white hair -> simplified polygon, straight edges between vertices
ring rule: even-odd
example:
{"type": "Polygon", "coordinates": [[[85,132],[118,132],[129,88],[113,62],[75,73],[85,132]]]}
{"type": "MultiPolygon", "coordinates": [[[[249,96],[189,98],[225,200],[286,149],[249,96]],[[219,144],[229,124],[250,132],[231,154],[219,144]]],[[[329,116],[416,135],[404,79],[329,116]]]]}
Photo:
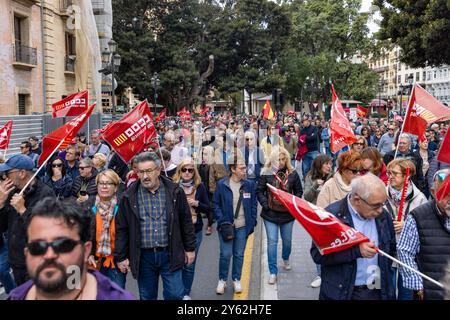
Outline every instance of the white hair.
{"type": "Polygon", "coordinates": [[[351,195],[357,195],[366,201],[372,193],[379,188],[385,190],[386,188],[383,182],[378,177],[371,173],[368,173],[364,175],[354,178],[351,182],[351,195]]]}
{"type": "Polygon", "coordinates": [[[411,146],[412,141],[410,136],[408,136],[410,135],[406,133],[402,133],[399,138],[399,140],[404,139],[408,140],[408,141],[411,146]]]}

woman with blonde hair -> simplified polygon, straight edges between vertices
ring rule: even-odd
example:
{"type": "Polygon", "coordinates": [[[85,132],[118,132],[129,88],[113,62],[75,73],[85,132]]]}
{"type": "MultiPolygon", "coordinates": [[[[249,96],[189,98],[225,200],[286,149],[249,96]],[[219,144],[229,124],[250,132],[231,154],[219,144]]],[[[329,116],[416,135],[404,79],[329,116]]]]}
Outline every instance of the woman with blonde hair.
{"type": "Polygon", "coordinates": [[[277,261],[277,255],[278,233],[281,232],[282,244],[282,257],[285,270],[290,270],[291,266],[289,262],[289,258],[291,253],[292,233],[294,218],[282,204],[276,199],[267,187],[267,183],[277,188],[292,194],[298,197],[302,196],[303,192],[300,178],[296,170],[292,167],[289,153],[284,147],[274,147],[265,166],[262,171],[256,190],[257,194],[258,200],[262,207],[261,216],[263,219],[267,236],[268,261],[270,274],[269,277],[269,284],[275,284],[278,272],[277,261]]]}
{"type": "Polygon", "coordinates": [[[105,154],[101,153],[96,153],[93,157],[92,161],[93,159],[94,166],[97,170],[99,172],[105,171],[106,169],[106,161],[107,159],[105,154]]]}
{"type": "Polygon", "coordinates": [[[92,249],[91,254],[88,260],[90,265],[100,270],[99,271],[121,287],[125,289],[126,273],[121,272],[117,266],[117,262],[115,257],[116,235],[116,222],[115,218],[117,214],[119,206],[119,191],[122,190],[120,178],[113,170],[109,169],[99,173],[96,177],[97,193],[92,210],[94,217],[91,221],[92,249]]]}
{"type": "Polygon", "coordinates": [[[365,137],[363,136],[358,135],[356,136],[357,140],[351,145],[351,150],[361,153],[363,149],[367,147],[368,145],[368,143],[365,137]]]}
{"type": "Polygon", "coordinates": [[[182,275],[184,290],[184,300],[190,300],[190,294],[194,278],[196,260],[198,256],[199,249],[202,239],[202,235],[203,223],[201,213],[203,213],[210,217],[211,214],[210,203],[207,190],[202,181],[196,165],[192,158],[185,158],[177,167],[176,173],[173,177],[173,182],[180,185],[186,195],[191,213],[192,221],[194,225],[196,236],[195,260],[192,264],[183,266],[182,275]]]}

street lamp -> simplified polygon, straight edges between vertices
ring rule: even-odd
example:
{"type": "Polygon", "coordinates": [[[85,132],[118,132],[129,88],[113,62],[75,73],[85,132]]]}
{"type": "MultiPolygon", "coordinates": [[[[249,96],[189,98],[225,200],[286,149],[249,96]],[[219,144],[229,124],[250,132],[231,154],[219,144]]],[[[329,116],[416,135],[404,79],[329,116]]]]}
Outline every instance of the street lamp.
{"type": "Polygon", "coordinates": [[[154,114],[156,117],[156,102],[158,97],[157,92],[157,88],[160,84],[160,80],[159,80],[157,72],[154,72],[154,73],[151,79],[151,82],[153,86],[154,92],[154,114]]]}
{"type": "Polygon", "coordinates": [[[402,103],[404,91],[405,88],[409,88],[407,95],[411,94],[412,86],[414,79],[414,77],[411,73],[410,76],[406,79],[408,83],[408,85],[406,85],[400,84],[400,88],[399,92],[400,96],[400,113],[401,117],[403,115],[402,111],[403,105],[402,103]]]}
{"type": "Polygon", "coordinates": [[[115,92],[114,85],[115,77],[115,73],[118,69],[121,64],[121,56],[116,53],[117,48],[117,44],[112,38],[108,43],[109,48],[105,48],[101,55],[102,55],[103,69],[99,70],[99,72],[105,75],[111,74],[112,79],[111,84],[111,91],[112,101],[113,113],[112,120],[115,120],[116,116],[116,109],[115,92]]]}

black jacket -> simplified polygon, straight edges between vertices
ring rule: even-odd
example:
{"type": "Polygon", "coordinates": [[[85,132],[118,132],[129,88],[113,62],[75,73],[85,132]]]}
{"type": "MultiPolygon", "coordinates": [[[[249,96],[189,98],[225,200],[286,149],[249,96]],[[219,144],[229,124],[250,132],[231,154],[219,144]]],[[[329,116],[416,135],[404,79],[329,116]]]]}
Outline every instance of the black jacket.
{"type": "Polygon", "coordinates": [[[308,151],[308,152],[315,151],[319,151],[319,145],[320,143],[319,139],[320,137],[318,129],[316,126],[310,125],[310,126],[302,128],[300,134],[301,135],[305,134],[306,136],[306,144],[308,151]]]}
{"type": "Polygon", "coordinates": [[[36,203],[46,197],[55,197],[53,190],[41,181],[39,179],[35,179],[35,183],[24,191],[24,195],[26,211],[22,216],[18,214],[16,210],[9,204],[11,199],[14,194],[19,192],[18,190],[11,193],[5,203],[5,205],[0,211],[0,234],[4,232],[8,231],[8,248],[9,262],[12,267],[23,268],[25,267],[25,260],[24,251],[26,240],[26,227],[32,210],[36,203]]]}
{"type": "Polygon", "coordinates": [[[73,197],[78,198],[78,194],[80,190],[83,183],[87,183],[87,187],[86,191],[89,198],[88,203],[90,207],[94,204],[96,195],[97,195],[97,190],[96,181],[97,171],[94,167],[92,173],[91,177],[87,178],[82,177],[81,175],[77,177],[73,183],[72,188],[71,194],[73,197]]]}
{"type": "MultiPolygon", "coordinates": [[[[262,207],[261,217],[269,221],[274,223],[279,224],[287,223],[294,220],[293,216],[287,211],[285,212],[280,212],[274,211],[269,208],[268,192],[270,192],[266,184],[268,183],[275,186],[275,178],[273,174],[267,175],[263,172],[260,177],[256,188],[256,192],[258,200],[262,207]]],[[[302,197],[303,192],[301,182],[298,174],[295,170],[288,175],[287,191],[290,193],[300,198],[302,197]]]]}
{"type": "MultiPolygon", "coordinates": [[[[416,173],[415,175],[411,177],[411,179],[419,190],[423,192],[424,192],[426,186],[425,179],[423,175],[423,171],[422,168],[423,162],[421,157],[416,153],[409,151],[408,153],[404,153],[398,152],[397,154],[397,158],[404,158],[410,160],[415,164],[416,168],[416,173]]],[[[388,165],[394,158],[395,154],[395,150],[392,150],[384,155],[383,160],[386,165],[388,165]]]]}
{"type": "Polygon", "coordinates": [[[114,153],[108,165],[108,169],[111,169],[118,174],[122,181],[126,181],[126,176],[129,171],[129,169],[127,165],[117,153],[114,153]]]}
{"type": "MultiPolygon", "coordinates": [[[[196,239],[190,211],[186,196],[183,190],[164,176],[160,176],[160,180],[164,185],[166,192],[166,209],[169,214],[168,226],[169,240],[170,263],[169,267],[170,271],[175,271],[183,267],[185,263],[185,251],[190,252],[195,251],[196,239]]],[[[138,189],[141,183],[138,181],[129,187],[119,204],[119,211],[116,218],[116,243],[117,261],[120,262],[129,259],[131,271],[134,277],[137,278],[139,274],[141,233],[140,232],[140,218],[137,199],[138,189]]]]}
{"type": "MultiPolygon", "coordinates": [[[[338,252],[322,255],[313,242],[310,252],[315,263],[321,265],[321,277],[322,279],[319,300],[350,300],[352,296],[357,270],[357,259],[362,257],[358,244],[347,249],[338,252]]],[[[383,209],[382,214],[376,218],[376,225],[378,233],[378,247],[389,255],[394,256],[396,251],[396,239],[392,219],[387,211],[383,209]]],[[[395,293],[393,279],[394,272],[391,261],[385,257],[378,255],[378,265],[380,269],[381,291],[381,300],[395,300],[395,293]]],[[[343,223],[351,227],[355,227],[348,206],[348,195],[345,198],[330,205],[325,210],[333,214],[343,223]]]]}
{"type": "Polygon", "coordinates": [[[55,183],[50,176],[46,175],[43,179],[42,181],[46,184],[51,188],[52,188],[56,196],[57,197],[61,199],[70,197],[73,183],[73,181],[70,175],[66,175],[55,183]]]}

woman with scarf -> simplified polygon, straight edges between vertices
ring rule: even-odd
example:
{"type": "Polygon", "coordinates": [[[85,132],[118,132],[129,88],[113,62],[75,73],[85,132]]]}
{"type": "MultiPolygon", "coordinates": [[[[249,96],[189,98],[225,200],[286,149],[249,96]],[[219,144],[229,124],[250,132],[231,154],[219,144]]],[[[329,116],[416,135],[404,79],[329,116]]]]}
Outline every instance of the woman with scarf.
{"type": "MultiPolygon", "coordinates": [[[[387,188],[388,199],[385,205],[386,210],[390,213],[394,221],[394,226],[397,237],[399,236],[403,228],[403,225],[407,215],[415,208],[427,202],[425,195],[415,186],[411,179],[408,179],[408,187],[406,193],[405,201],[403,206],[404,210],[401,221],[397,221],[401,199],[405,181],[405,177],[407,168],[410,168],[410,177],[415,176],[416,170],[414,163],[410,160],[399,158],[390,162],[387,167],[387,174],[389,178],[389,184],[387,188]]],[[[394,273],[398,275],[398,282],[393,281],[398,284],[398,300],[413,300],[413,291],[405,288],[403,285],[400,273],[396,272],[394,273]]]]}
{"type": "Polygon", "coordinates": [[[291,253],[292,237],[292,233],[294,218],[289,212],[273,195],[267,186],[267,183],[277,188],[301,198],[303,193],[300,177],[295,169],[291,166],[290,155],[288,151],[282,147],[274,147],[271,152],[269,159],[262,171],[256,190],[258,200],[262,207],[261,216],[264,222],[267,238],[267,244],[269,271],[269,284],[276,284],[278,271],[277,261],[278,234],[281,233],[282,243],[282,252],[283,266],[285,270],[291,270],[289,259],[291,253]]]}
{"type": "Polygon", "coordinates": [[[126,273],[122,273],[117,266],[115,259],[115,244],[116,228],[115,219],[118,209],[118,205],[119,197],[118,192],[120,188],[120,178],[113,170],[109,169],[99,173],[96,178],[97,190],[98,191],[92,211],[93,217],[91,226],[92,243],[93,243],[91,255],[88,261],[91,266],[98,269],[103,274],[122,288],[125,288],[126,277],[126,273]]]}
{"type": "Polygon", "coordinates": [[[190,158],[185,158],[178,166],[175,174],[173,178],[173,183],[178,183],[186,195],[189,205],[193,224],[195,229],[196,237],[195,259],[193,263],[183,267],[182,275],[184,288],[184,300],[191,300],[190,294],[194,278],[196,260],[197,260],[199,248],[202,241],[202,235],[203,223],[201,213],[211,216],[210,207],[210,203],[207,190],[202,181],[194,161],[190,158]]]}

